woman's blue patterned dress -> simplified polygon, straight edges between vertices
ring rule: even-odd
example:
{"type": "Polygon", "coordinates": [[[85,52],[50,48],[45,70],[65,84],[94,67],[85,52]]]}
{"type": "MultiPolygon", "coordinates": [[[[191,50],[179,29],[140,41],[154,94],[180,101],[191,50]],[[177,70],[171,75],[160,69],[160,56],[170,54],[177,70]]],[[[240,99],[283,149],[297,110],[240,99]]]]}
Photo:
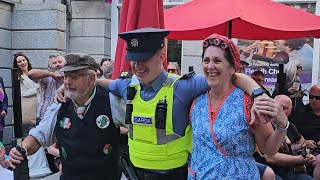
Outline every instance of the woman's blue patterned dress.
{"type": "Polygon", "coordinates": [[[247,180],[260,179],[258,170],[255,165],[255,162],[252,156],[255,149],[255,143],[254,136],[247,121],[250,116],[251,100],[249,96],[239,89],[232,87],[222,100],[216,109],[212,109],[209,102],[208,93],[198,96],[194,103],[191,114],[191,120],[193,136],[193,148],[190,166],[188,170],[188,180],[197,179],[238,179],[247,180]]]}

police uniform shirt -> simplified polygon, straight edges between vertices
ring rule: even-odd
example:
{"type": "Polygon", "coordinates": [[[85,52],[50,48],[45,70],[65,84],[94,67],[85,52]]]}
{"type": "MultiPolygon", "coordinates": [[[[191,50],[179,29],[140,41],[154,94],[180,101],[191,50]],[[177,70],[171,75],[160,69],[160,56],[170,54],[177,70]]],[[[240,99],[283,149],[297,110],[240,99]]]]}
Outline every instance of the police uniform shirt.
{"type": "MultiPolygon", "coordinates": [[[[173,115],[173,122],[174,132],[182,136],[184,135],[185,129],[189,123],[189,110],[192,102],[194,98],[206,92],[209,88],[205,78],[203,75],[194,75],[189,78],[185,79],[178,79],[174,85],[173,115]]],[[[150,85],[140,83],[141,87],[141,98],[145,101],[151,100],[159,91],[166,80],[168,75],[168,73],[163,70],[162,71],[158,78],[153,81],[150,85]]],[[[121,96],[126,102],[127,96],[127,88],[131,82],[131,78],[127,78],[123,79],[118,79],[109,84],[108,88],[110,92],[116,95],[121,96]]]]}

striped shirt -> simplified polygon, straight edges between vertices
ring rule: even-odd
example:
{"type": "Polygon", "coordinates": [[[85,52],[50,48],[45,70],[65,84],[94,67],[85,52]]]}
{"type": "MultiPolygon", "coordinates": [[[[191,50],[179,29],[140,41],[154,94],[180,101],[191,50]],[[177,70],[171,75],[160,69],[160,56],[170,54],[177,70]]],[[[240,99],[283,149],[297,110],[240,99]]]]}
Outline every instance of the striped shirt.
{"type": "Polygon", "coordinates": [[[62,81],[60,82],[56,82],[56,80],[51,77],[45,77],[47,78],[42,78],[39,83],[40,84],[40,88],[38,94],[38,100],[37,115],[36,117],[41,119],[42,120],[47,109],[53,102],[55,95],[56,90],[62,85],[62,81]]]}

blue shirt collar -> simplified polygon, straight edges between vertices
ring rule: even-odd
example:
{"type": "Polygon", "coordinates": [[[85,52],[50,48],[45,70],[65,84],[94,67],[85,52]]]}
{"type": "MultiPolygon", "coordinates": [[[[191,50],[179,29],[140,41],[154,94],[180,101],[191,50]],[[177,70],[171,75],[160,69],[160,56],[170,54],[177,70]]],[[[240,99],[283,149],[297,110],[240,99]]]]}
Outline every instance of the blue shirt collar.
{"type": "Polygon", "coordinates": [[[168,75],[168,74],[163,68],[159,76],[149,85],[148,85],[141,83],[142,88],[144,89],[150,87],[156,92],[158,92],[159,91],[166,80],[168,75]]]}

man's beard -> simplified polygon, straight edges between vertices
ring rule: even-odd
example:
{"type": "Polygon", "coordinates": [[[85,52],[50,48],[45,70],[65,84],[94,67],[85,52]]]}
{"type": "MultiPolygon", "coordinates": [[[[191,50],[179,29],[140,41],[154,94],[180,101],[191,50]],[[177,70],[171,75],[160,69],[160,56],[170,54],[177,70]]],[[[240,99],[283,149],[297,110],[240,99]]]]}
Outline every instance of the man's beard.
{"type": "Polygon", "coordinates": [[[76,91],[72,91],[66,90],[65,91],[66,96],[72,100],[75,101],[81,98],[86,95],[89,89],[87,89],[82,93],[80,93],[76,91]]]}

